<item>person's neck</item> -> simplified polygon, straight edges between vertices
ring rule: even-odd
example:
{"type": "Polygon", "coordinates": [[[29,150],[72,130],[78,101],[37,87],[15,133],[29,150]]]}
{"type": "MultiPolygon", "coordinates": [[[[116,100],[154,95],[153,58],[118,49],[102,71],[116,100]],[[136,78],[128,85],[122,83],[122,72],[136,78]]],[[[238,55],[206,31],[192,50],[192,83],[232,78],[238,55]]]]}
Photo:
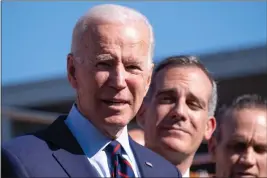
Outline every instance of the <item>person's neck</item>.
{"type": "Polygon", "coordinates": [[[191,167],[193,160],[194,155],[191,155],[185,159],[180,161],[181,162],[177,164],[177,163],[175,164],[176,166],[180,171],[183,176],[190,167],[191,167]]]}
{"type": "Polygon", "coordinates": [[[120,126],[116,127],[108,126],[110,128],[100,127],[99,124],[95,123],[96,122],[92,119],[90,119],[90,116],[86,114],[86,113],[83,109],[83,107],[78,103],[80,102],[76,102],[76,105],[77,109],[81,114],[82,115],[91,122],[92,125],[96,128],[104,135],[112,140],[114,140],[118,138],[121,134],[124,128],[125,127],[118,127],[120,126]]]}
{"type": "Polygon", "coordinates": [[[194,153],[190,155],[179,154],[174,157],[166,154],[166,152],[162,149],[161,148],[154,145],[150,145],[146,140],[145,142],[145,146],[150,149],[159,154],[169,161],[178,168],[182,175],[184,175],[189,168],[191,167],[195,153],[194,153]],[[178,157],[180,159],[172,159],[178,157]]]}

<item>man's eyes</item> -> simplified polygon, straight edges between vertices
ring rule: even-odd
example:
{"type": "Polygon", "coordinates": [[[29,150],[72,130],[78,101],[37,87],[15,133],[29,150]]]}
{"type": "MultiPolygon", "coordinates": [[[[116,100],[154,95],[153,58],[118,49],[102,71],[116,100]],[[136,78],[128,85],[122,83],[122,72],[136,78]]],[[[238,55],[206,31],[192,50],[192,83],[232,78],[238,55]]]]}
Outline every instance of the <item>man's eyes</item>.
{"type": "Polygon", "coordinates": [[[229,148],[236,152],[241,152],[245,151],[245,150],[247,147],[245,143],[237,143],[233,144],[229,144],[228,147],[229,148]]]}
{"type": "Polygon", "coordinates": [[[201,108],[201,107],[197,102],[193,101],[187,101],[187,104],[191,109],[196,110],[201,108]]]}
{"type": "MultiPolygon", "coordinates": [[[[240,152],[239,153],[246,151],[249,147],[246,143],[236,143],[232,144],[229,144],[227,147],[232,150],[236,152],[240,152]]],[[[265,153],[267,152],[267,147],[263,146],[261,146],[255,145],[257,146],[253,146],[253,148],[255,152],[260,154],[265,153]]]]}
{"type": "Polygon", "coordinates": [[[267,146],[255,146],[254,149],[257,153],[266,153],[267,151],[267,146]]]}
{"type": "Polygon", "coordinates": [[[158,99],[158,103],[161,104],[170,104],[176,101],[175,100],[173,97],[169,96],[159,96],[158,99]]]}
{"type": "Polygon", "coordinates": [[[141,70],[141,67],[140,67],[136,65],[129,65],[125,67],[126,69],[131,70],[141,70]]]}
{"type": "MultiPolygon", "coordinates": [[[[116,67],[110,62],[97,62],[95,66],[100,69],[108,69],[112,67],[116,67]]],[[[137,65],[126,65],[125,68],[126,71],[142,71],[141,67],[137,65]]]]}
{"type": "Polygon", "coordinates": [[[100,69],[106,69],[112,66],[110,65],[112,64],[110,64],[106,62],[97,62],[95,66],[100,69]]]}
{"type": "MultiPolygon", "coordinates": [[[[160,96],[158,100],[159,100],[159,104],[169,104],[174,103],[176,102],[176,98],[171,96],[160,96]]],[[[193,110],[198,110],[200,107],[198,103],[193,101],[186,101],[186,105],[193,110]]]]}

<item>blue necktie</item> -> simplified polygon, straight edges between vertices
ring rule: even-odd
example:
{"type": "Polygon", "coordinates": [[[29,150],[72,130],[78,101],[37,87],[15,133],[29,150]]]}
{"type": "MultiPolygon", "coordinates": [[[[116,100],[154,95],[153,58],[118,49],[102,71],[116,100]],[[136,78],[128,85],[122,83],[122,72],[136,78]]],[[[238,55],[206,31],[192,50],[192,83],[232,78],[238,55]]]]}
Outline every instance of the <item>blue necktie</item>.
{"type": "Polygon", "coordinates": [[[116,178],[122,178],[135,177],[132,166],[131,165],[126,159],[122,157],[122,152],[124,151],[121,145],[118,141],[114,140],[107,146],[107,150],[110,160],[110,169],[111,177],[116,178]]]}

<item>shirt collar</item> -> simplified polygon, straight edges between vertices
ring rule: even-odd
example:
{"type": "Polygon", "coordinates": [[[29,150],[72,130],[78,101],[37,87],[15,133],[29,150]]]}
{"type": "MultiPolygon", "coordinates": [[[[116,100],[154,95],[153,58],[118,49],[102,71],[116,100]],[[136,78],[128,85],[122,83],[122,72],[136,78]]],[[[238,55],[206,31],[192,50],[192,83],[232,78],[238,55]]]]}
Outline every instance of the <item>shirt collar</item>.
{"type": "Polygon", "coordinates": [[[129,143],[128,131],[127,126],[123,128],[122,132],[118,138],[116,139],[121,145],[125,151],[127,155],[129,155],[131,151],[130,151],[131,149],[129,143]]]}
{"type": "MultiPolygon", "coordinates": [[[[82,148],[85,154],[90,158],[91,158],[100,151],[102,151],[111,141],[108,137],[103,134],[87,119],[79,112],[75,104],[74,104],[71,109],[69,114],[65,122],[78,142],[82,148]]],[[[118,138],[116,139],[121,145],[124,149],[127,155],[131,155],[131,149],[129,143],[128,133],[127,126],[125,126],[122,131],[122,132],[118,138]]]]}
{"type": "Polygon", "coordinates": [[[181,176],[184,178],[189,178],[190,176],[190,168],[188,168],[184,174],[181,176]]]}

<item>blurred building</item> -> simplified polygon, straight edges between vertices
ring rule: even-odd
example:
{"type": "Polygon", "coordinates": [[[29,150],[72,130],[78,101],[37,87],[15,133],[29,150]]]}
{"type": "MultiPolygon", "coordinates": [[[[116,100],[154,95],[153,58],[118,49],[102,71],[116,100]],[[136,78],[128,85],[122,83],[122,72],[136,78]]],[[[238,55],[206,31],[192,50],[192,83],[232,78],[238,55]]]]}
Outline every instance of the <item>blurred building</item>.
{"type": "MultiPolygon", "coordinates": [[[[2,141],[5,141],[17,136],[43,128],[52,122],[59,115],[68,113],[73,103],[75,95],[74,91],[70,86],[66,77],[62,77],[44,81],[40,81],[10,86],[2,86],[2,141]]],[[[199,57],[209,70],[214,76],[218,82],[218,87],[219,105],[229,103],[233,97],[246,93],[257,93],[267,97],[267,57],[267,49],[266,44],[255,47],[203,55],[199,57]]],[[[204,154],[202,162],[192,167],[192,170],[207,169],[212,173],[214,170],[213,165],[207,162],[207,146],[204,142],[198,150],[198,154],[204,154]]],[[[130,129],[138,127],[135,121],[132,121],[130,125],[130,129]]]]}

